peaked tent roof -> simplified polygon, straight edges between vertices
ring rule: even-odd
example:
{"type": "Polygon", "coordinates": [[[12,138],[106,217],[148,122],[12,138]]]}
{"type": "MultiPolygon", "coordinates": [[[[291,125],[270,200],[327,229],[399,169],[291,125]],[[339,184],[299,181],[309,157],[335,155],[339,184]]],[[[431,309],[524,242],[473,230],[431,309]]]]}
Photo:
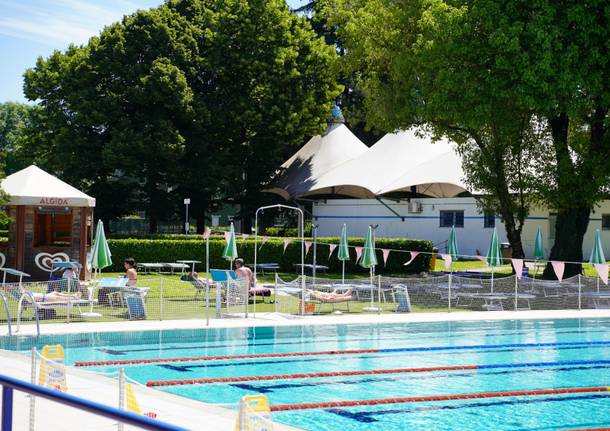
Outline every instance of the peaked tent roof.
{"type": "Polygon", "coordinates": [[[54,176],[46,172],[34,165],[30,166],[6,177],[0,184],[1,189],[10,195],[9,205],[43,205],[77,207],[95,207],[95,199],[89,196],[54,176]]]}
{"type": "Polygon", "coordinates": [[[430,136],[418,129],[414,128],[386,135],[365,152],[350,161],[346,162],[322,175],[305,195],[309,195],[335,193],[360,198],[368,198],[395,191],[408,190],[415,185],[418,193],[438,197],[452,197],[468,189],[463,180],[462,162],[452,143],[445,139],[433,143],[430,136]]]}
{"type": "Polygon", "coordinates": [[[275,187],[269,190],[282,196],[286,199],[307,194],[311,189],[316,187],[318,180],[322,175],[336,167],[366,152],[369,148],[363,143],[343,124],[331,124],[323,134],[312,137],[304,146],[281,166],[284,171],[277,182],[275,187]]]}

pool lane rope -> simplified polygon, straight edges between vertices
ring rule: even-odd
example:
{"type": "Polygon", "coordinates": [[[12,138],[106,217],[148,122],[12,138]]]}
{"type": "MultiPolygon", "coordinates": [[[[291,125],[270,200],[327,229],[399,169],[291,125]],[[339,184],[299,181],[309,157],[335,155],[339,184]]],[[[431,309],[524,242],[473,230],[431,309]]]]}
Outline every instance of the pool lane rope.
{"type": "Polygon", "coordinates": [[[74,363],[74,366],[81,367],[97,366],[130,365],[162,363],[187,362],[195,362],[225,360],[279,357],[318,356],[325,355],[343,355],[369,353],[390,353],[413,352],[449,351],[511,348],[526,348],[559,347],[605,346],[610,345],[610,341],[593,341],[589,342],[570,342],[548,343],[519,343],[488,345],[432,346],[397,348],[375,349],[336,350],[320,351],[298,352],[287,352],[252,354],[230,355],[200,356],[163,358],[133,359],[98,361],[79,361],[74,363]]]}
{"type": "Polygon", "coordinates": [[[361,406],[368,406],[388,404],[428,402],[461,400],[472,399],[483,399],[509,397],[534,396],[538,396],[558,394],[593,393],[606,392],[610,391],[610,387],[577,387],[575,388],[547,389],[477,393],[440,395],[391,398],[360,400],[338,401],[304,403],[294,404],[279,404],[271,406],[271,411],[282,411],[337,408],[361,406]]]}
{"type": "Polygon", "coordinates": [[[225,383],[232,383],[250,381],[263,381],[297,379],[349,376],[394,374],[411,373],[420,373],[446,371],[481,370],[505,368],[532,368],[566,366],[597,365],[610,365],[610,360],[594,360],[590,361],[569,361],[547,362],[509,363],[474,365],[441,366],[366,370],[357,370],[326,372],[300,373],[268,375],[234,376],[226,377],[167,380],[147,381],[146,386],[152,387],[202,384],[225,383]]]}

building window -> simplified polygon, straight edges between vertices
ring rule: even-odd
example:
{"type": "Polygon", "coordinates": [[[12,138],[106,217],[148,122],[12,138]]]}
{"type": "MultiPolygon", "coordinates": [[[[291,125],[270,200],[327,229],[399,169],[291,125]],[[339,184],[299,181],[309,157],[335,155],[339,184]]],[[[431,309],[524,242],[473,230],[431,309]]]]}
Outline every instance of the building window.
{"type": "Polygon", "coordinates": [[[495,214],[489,213],[485,213],[484,216],[484,228],[495,228],[495,214]]]}
{"type": "Polygon", "coordinates": [[[440,227],[451,227],[456,226],[454,227],[464,228],[464,210],[446,210],[444,211],[440,211],[440,227]]]}
{"type": "Polygon", "coordinates": [[[610,230],[610,214],[602,214],[602,219],[601,217],[602,225],[602,230],[610,230]]]}
{"type": "Polygon", "coordinates": [[[43,208],[35,212],[34,246],[59,246],[63,247],[70,246],[72,242],[72,213],[63,209],[43,208]]]}

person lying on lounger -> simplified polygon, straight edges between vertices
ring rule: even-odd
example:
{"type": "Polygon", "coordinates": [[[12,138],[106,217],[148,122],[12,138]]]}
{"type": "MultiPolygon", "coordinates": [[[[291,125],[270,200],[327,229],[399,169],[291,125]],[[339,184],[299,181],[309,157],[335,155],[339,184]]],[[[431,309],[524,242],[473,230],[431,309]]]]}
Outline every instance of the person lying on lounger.
{"type": "Polygon", "coordinates": [[[35,302],[40,303],[50,303],[67,302],[81,299],[81,292],[69,293],[65,293],[53,291],[45,294],[33,292],[31,294],[35,302]]]}
{"type": "Polygon", "coordinates": [[[327,303],[340,302],[348,301],[353,299],[352,294],[352,290],[350,289],[343,293],[329,292],[325,292],[312,290],[308,290],[308,293],[311,299],[312,299],[327,303]]]}

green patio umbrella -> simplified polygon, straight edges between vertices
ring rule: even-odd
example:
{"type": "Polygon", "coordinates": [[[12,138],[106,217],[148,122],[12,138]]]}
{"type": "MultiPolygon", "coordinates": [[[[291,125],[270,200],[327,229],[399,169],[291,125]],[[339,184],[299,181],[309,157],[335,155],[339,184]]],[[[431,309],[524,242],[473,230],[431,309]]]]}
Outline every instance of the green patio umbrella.
{"type": "Polygon", "coordinates": [[[455,228],[453,225],[448,239],[447,248],[447,254],[451,255],[452,261],[454,261],[458,260],[459,252],[455,228]]]}
{"type": "Polygon", "coordinates": [[[238,257],[235,235],[234,226],[232,222],[231,222],[229,234],[229,237],[223,252],[222,257],[231,262],[230,266],[232,269],[232,264],[234,260],[238,257]]]}
{"type": "Polygon", "coordinates": [[[350,259],[349,252],[348,244],[347,229],[346,224],[344,224],[342,229],[339,246],[338,253],[338,259],[342,261],[342,282],[344,285],[345,271],[345,262],[350,259]]]}
{"type": "Polygon", "coordinates": [[[375,241],[372,226],[369,226],[368,232],[365,241],[360,260],[360,265],[365,268],[369,268],[370,272],[371,300],[370,307],[365,307],[364,310],[369,311],[378,311],[378,308],[374,307],[373,300],[373,274],[374,268],[378,263],[375,250],[375,241]]]}
{"type": "MultiPolygon", "coordinates": [[[[601,237],[599,229],[596,229],[594,244],[591,253],[589,261],[592,265],[598,264],[602,264],[606,263],[605,255],[604,255],[601,237]]],[[[599,275],[597,278],[597,289],[599,293],[599,275]]]]}
{"type": "Polygon", "coordinates": [[[596,230],[594,243],[592,251],[590,256],[589,263],[594,264],[602,264],[607,262],[604,255],[601,237],[599,229],[596,230]]]}
{"type": "Polygon", "coordinates": [[[497,231],[495,227],[491,237],[490,243],[486,257],[486,263],[492,267],[491,288],[491,292],[493,293],[494,268],[503,264],[503,260],[501,255],[500,246],[498,239],[497,231]]]}
{"type": "Polygon", "coordinates": [[[98,273],[104,268],[111,266],[112,264],[111,254],[105,234],[103,222],[99,220],[96,228],[96,232],[91,252],[90,263],[92,268],[98,271],[98,273]]]}
{"type": "Polygon", "coordinates": [[[542,233],[540,227],[538,227],[538,228],[535,239],[534,250],[534,257],[536,260],[540,260],[544,259],[544,255],[543,240],[542,233]]]}

